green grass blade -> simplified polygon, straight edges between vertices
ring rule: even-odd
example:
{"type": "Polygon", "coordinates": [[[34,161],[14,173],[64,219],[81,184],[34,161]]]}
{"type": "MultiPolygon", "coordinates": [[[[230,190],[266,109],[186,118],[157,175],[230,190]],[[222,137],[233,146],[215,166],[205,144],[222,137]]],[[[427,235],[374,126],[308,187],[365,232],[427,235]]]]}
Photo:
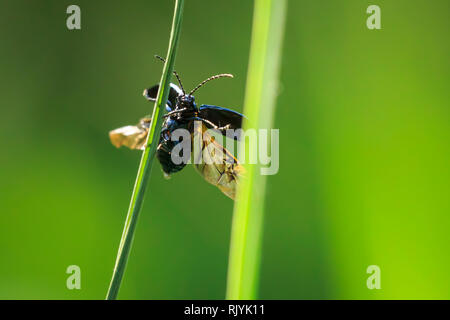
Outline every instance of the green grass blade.
{"type": "MultiPolygon", "coordinates": [[[[276,95],[278,88],[278,76],[287,0],[255,0],[250,56],[244,105],[244,113],[251,122],[244,122],[244,130],[252,128],[271,128],[273,123],[276,95]]],[[[243,179],[239,187],[234,209],[232,227],[228,274],[226,299],[255,299],[257,295],[261,249],[263,217],[266,182],[266,176],[260,175],[260,165],[245,165],[247,179],[243,179]]]]}
{"type": "Polygon", "coordinates": [[[167,56],[164,66],[159,89],[153,112],[151,125],[149,129],[149,133],[146,147],[142,155],[128,211],[115,265],[112,278],[106,299],[111,300],[116,299],[121,283],[128,259],[134,235],[137,220],[142,207],[144,197],[151,171],[153,161],[155,157],[157,144],[158,144],[162,123],[164,108],[169,94],[171,77],[174,66],[176,53],[180,34],[184,0],[177,0],[175,6],[174,14],[167,56]]]}

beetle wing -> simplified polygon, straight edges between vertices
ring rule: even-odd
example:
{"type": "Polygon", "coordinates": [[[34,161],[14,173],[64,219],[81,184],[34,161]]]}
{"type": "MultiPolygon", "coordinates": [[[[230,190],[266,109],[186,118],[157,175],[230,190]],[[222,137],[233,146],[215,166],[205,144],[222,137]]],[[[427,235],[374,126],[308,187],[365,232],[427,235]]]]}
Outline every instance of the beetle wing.
{"type": "Polygon", "coordinates": [[[115,129],[109,132],[109,136],[112,144],[118,148],[122,146],[125,146],[131,149],[138,149],[143,150],[145,147],[146,140],[148,133],[148,129],[151,122],[151,118],[142,118],[137,125],[133,126],[129,125],[115,129]]]}
{"type": "Polygon", "coordinates": [[[244,169],[239,163],[237,159],[225,148],[214,139],[214,137],[207,132],[208,128],[203,124],[194,127],[193,134],[193,149],[194,165],[199,174],[208,182],[216,186],[227,196],[234,200],[236,192],[236,187],[244,173],[244,169]]]}
{"type": "MultiPolygon", "coordinates": [[[[245,116],[242,114],[233,110],[217,106],[209,105],[201,105],[199,109],[199,117],[210,121],[218,127],[227,127],[230,129],[238,129],[242,128],[242,121],[245,116]]],[[[239,140],[241,138],[238,136],[230,136],[228,137],[239,140]]],[[[221,134],[227,136],[226,130],[221,130],[221,134]]],[[[211,129],[211,127],[207,124],[205,125],[211,129]]]]}
{"type": "MultiPolygon", "coordinates": [[[[178,96],[183,94],[182,90],[176,85],[172,83],[171,82],[170,87],[168,102],[169,108],[172,109],[174,108],[176,103],[176,99],[178,96]]],[[[150,88],[146,89],[145,89],[143,94],[146,99],[150,101],[156,101],[159,85],[156,85],[150,88]]]]}

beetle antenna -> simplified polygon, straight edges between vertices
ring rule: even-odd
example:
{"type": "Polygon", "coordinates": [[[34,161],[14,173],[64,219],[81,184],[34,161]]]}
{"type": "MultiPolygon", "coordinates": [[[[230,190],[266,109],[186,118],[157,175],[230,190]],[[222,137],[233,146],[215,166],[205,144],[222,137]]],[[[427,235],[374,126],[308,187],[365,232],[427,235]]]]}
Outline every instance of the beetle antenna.
{"type": "MultiPolygon", "coordinates": [[[[186,95],[185,91],[180,78],[177,72],[174,69],[173,73],[177,79],[178,82],[184,95],[186,95]]],[[[156,58],[160,60],[165,63],[165,59],[157,55],[155,55],[155,59],[156,58]]]]}
{"type": "Polygon", "coordinates": [[[192,91],[188,94],[191,95],[201,87],[208,82],[212,80],[213,80],[224,77],[233,78],[233,75],[231,74],[219,74],[210,77],[203,81],[192,90],[190,90],[192,91]]]}

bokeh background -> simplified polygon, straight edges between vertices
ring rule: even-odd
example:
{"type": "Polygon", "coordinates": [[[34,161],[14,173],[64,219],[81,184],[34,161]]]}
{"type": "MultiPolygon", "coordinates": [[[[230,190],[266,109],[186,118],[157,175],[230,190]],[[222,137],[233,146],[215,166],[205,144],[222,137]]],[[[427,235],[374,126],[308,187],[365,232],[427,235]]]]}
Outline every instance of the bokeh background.
{"type": "MultiPolygon", "coordinates": [[[[265,220],[260,297],[266,299],[437,299],[450,298],[449,132],[449,58],[450,2],[446,0],[425,1],[298,0],[289,3],[276,122],[280,132],[280,172],[268,178],[267,210],[265,220]],[[371,3],[381,6],[382,30],[368,30],[366,9],[371,3]],[[377,264],[381,269],[381,290],[366,289],[366,267],[377,264]]],[[[152,55],[166,53],[173,10],[173,1],[43,1],[3,0],[0,6],[0,299],[104,299],[108,286],[141,153],[112,147],[107,131],[128,124],[133,124],[154,107],[142,97],[142,89],[159,82],[162,66],[152,55]],[[69,31],[66,27],[66,7],[72,3],[81,6],[81,31],[69,31]],[[73,264],[81,266],[81,290],[66,289],[66,267],[73,264]]],[[[189,166],[167,182],[155,165],[119,299],[224,299],[232,209],[234,203],[205,181],[189,166]]],[[[186,87],[192,87],[210,75],[223,72],[234,73],[235,80],[220,80],[203,87],[196,95],[198,103],[216,104],[242,111],[252,18],[252,1],[233,0],[213,1],[187,0],[176,66],[186,87]]]]}

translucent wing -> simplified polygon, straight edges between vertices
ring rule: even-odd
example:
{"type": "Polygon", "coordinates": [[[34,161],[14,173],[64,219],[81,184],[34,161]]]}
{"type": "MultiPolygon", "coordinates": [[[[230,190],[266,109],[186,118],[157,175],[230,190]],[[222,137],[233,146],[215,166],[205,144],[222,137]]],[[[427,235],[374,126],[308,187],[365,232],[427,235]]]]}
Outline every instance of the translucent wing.
{"type": "Polygon", "coordinates": [[[234,200],[236,192],[236,187],[244,173],[243,167],[239,164],[237,159],[225,148],[214,139],[214,136],[210,135],[207,131],[208,128],[202,123],[200,125],[196,124],[193,131],[193,158],[194,166],[199,173],[203,176],[206,181],[216,186],[227,196],[234,200]]]}
{"type": "Polygon", "coordinates": [[[112,144],[118,148],[122,146],[125,146],[131,149],[144,149],[149,127],[151,122],[151,118],[144,118],[135,126],[129,125],[115,129],[109,132],[109,136],[112,144]]]}

